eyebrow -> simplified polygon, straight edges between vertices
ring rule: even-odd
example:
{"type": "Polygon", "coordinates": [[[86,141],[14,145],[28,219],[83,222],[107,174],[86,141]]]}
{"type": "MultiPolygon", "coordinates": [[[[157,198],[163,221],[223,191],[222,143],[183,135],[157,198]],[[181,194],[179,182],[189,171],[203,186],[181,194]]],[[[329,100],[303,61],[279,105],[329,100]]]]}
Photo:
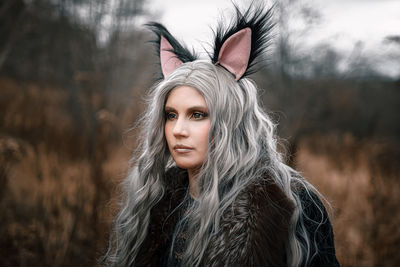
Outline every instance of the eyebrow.
{"type": "MultiPolygon", "coordinates": [[[[194,111],[199,110],[205,112],[207,112],[207,107],[203,106],[192,106],[194,107],[190,107],[186,110],[190,111],[194,111]]],[[[176,111],[175,108],[169,106],[165,106],[165,111],[168,112],[176,111]]]]}

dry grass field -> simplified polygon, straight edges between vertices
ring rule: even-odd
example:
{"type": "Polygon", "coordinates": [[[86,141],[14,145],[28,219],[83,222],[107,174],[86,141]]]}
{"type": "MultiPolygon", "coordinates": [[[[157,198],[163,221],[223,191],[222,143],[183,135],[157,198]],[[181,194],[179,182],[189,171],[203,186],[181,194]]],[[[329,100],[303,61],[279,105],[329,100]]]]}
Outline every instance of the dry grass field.
{"type": "MultiPolygon", "coordinates": [[[[141,107],[131,103],[132,108],[116,109],[102,107],[97,104],[99,96],[94,93],[78,94],[75,100],[61,88],[24,83],[2,78],[0,82],[1,91],[0,104],[0,203],[1,210],[0,223],[0,266],[94,266],[106,243],[111,217],[115,210],[114,199],[118,183],[125,175],[134,137],[126,133],[141,107]],[[70,112],[72,104],[80,106],[78,115],[70,112]]],[[[400,152],[398,146],[377,140],[359,140],[349,135],[333,135],[313,135],[302,139],[294,156],[296,167],[327,197],[333,208],[333,221],[338,259],[343,266],[400,266],[400,228],[400,214],[398,206],[400,202],[400,167],[398,163],[400,152]]]]}
{"type": "Polygon", "coordinates": [[[398,226],[400,222],[400,209],[398,205],[400,201],[400,166],[398,162],[400,155],[399,148],[382,142],[370,140],[356,140],[350,135],[345,135],[341,137],[333,136],[314,136],[303,140],[296,155],[297,166],[310,181],[325,195],[332,205],[334,212],[333,223],[338,257],[342,266],[397,266],[400,262],[400,255],[397,251],[400,247],[400,230],[398,226]]]}

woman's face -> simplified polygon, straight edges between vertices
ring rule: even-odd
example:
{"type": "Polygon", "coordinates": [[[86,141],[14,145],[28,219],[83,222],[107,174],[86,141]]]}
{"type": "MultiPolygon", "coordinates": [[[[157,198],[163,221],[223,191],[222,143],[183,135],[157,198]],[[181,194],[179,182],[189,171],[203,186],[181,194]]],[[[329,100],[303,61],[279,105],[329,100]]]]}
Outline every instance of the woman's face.
{"type": "Polygon", "coordinates": [[[197,90],[192,87],[186,86],[181,86],[173,89],[168,96],[165,106],[166,121],[165,126],[165,136],[168,144],[169,150],[178,167],[190,170],[196,170],[201,167],[207,156],[208,141],[208,137],[210,126],[210,120],[208,114],[208,109],[204,98],[197,90]]]}

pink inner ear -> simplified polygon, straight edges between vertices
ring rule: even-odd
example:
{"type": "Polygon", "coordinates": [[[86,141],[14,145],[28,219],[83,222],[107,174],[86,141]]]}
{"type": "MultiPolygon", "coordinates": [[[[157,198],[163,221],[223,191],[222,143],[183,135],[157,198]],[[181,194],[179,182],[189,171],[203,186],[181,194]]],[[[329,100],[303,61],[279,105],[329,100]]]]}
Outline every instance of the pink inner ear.
{"type": "Polygon", "coordinates": [[[223,44],[218,57],[218,61],[220,65],[224,67],[236,76],[235,80],[239,80],[245,72],[248,66],[249,59],[251,50],[251,28],[246,28],[239,31],[228,38],[223,44]]]}
{"type": "Polygon", "coordinates": [[[160,57],[162,73],[163,73],[164,77],[166,77],[171,73],[178,67],[183,63],[173,52],[173,48],[170,43],[169,43],[165,37],[161,36],[160,45],[160,57]]]}

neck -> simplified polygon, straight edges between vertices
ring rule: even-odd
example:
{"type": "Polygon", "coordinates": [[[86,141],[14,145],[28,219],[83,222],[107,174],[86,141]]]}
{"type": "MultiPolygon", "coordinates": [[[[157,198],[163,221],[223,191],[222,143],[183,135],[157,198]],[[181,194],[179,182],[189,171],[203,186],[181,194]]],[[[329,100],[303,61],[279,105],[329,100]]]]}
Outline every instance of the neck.
{"type": "Polygon", "coordinates": [[[194,170],[192,169],[188,169],[189,187],[189,192],[191,196],[193,199],[197,199],[198,195],[198,182],[197,184],[198,169],[194,170]]]}

